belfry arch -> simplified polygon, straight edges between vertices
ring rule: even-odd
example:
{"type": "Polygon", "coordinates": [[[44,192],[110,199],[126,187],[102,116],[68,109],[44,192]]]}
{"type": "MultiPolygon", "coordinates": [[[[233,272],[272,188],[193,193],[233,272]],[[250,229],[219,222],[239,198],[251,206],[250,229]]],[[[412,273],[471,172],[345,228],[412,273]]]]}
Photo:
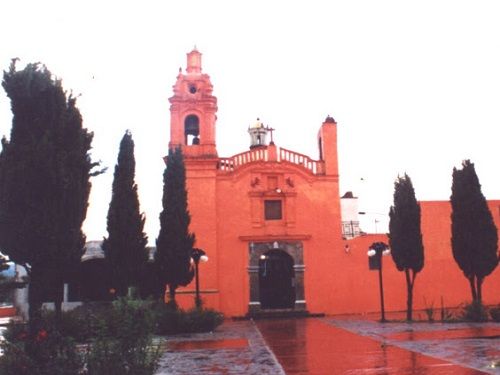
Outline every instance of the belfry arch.
{"type": "Polygon", "coordinates": [[[306,303],[304,295],[304,273],[305,267],[303,261],[303,249],[302,242],[294,242],[275,241],[271,242],[249,242],[249,264],[248,269],[249,275],[250,289],[249,314],[276,309],[285,309],[299,311],[306,311],[306,303]],[[274,272],[274,275],[264,275],[265,272],[274,272]],[[266,265],[269,269],[265,270],[266,265]]]}
{"type": "Polygon", "coordinates": [[[200,144],[200,122],[198,116],[192,114],[185,117],[184,123],[184,129],[185,145],[196,145],[200,144]]]}

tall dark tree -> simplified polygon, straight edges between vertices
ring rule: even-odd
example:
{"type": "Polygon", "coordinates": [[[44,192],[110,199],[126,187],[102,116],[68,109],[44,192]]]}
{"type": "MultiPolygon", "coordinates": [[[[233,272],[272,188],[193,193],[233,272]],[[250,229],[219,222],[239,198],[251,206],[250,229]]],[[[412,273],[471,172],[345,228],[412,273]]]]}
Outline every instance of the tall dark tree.
{"type": "Polygon", "coordinates": [[[81,227],[86,214],[90,189],[90,179],[97,164],[92,162],[89,153],[93,134],[82,128],[82,118],[76,106],[76,99],[71,96],[67,97],[60,80],[55,80],[45,66],[38,64],[30,64],[17,72],[14,59],[8,72],[4,72],[2,84],[10,100],[13,117],[10,141],[3,139],[0,157],[0,246],[9,259],[26,268],[29,278],[29,290],[28,294],[30,323],[31,329],[35,329],[41,313],[41,305],[44,300],[54,301],[59,315],[62,299],[62,284],[80,261],[85,240],[81,227]]]}
{"type": "Polygon", "coordinates": [[[478,178],[473,163],[466,159],[462,164],[462,169],[453,168],[453,176],[451,200],[452,212],[451,216],[452,244],[453,257],[469,282],[473,301],[482,303],[482,285],[485,277],[492,273],[499,261],[497,252],[498,246],[498,233],[485,198],[482,193],[478,178]]]}
{"type": "Polygon", "coordinates": [[[156,242],[157,248],[155,255],[155,262],[160,282],[163,287],[164,296],[164,286],[168,285],[170,300],[175,302],[175,294],[178,286],[186,286],[192,281],[194,274],[190,261],[195,238],[194,234],[189,232],[190,217],[187,202],[186,177],[184,159],[180,148],[170,149],[167,159],[167,165],[164,172],[163,209],[160,215],[160,231],[156,242]]]}
{"type": "Polygon", "coordinates": [[[417,274],[423,269],[424,263],[424,252],[421,229],[421,219],[420,206],[416,199],[414,189],[410,177],[406,174],[402,177],[398,177],[395,183],[394,200],[394,205],[390,207],[389,238],[389,245],[391,249],[391,256],[396,265],[398,271],[404,271],[405,275],[407,290],[407,320],[412,321],[413,293],[413,288],[417,274]]]}
{"type": "Polygon", "coordinates": [[[111,268],[112,279],[112,286],[116,291],[116,295],[121,296],[126,295],[129,286],[137,286],[145,269],[148,256],[146,249],[147,237],[143,230],[145,221],[144,215],[140,211],[135,174],[134,144],[131,133],[127,131],[121,140],[117,164],[115,168],[112,189],[112,197],[109,208],[107,220],[108,237],[104,239],[103,248],[107,260],[111,268]]]}

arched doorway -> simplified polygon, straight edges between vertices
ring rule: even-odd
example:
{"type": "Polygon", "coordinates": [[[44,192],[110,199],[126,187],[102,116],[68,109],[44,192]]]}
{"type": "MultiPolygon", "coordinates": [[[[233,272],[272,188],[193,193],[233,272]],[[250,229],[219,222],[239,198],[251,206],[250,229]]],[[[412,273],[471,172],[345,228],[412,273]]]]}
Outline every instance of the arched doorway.
{"type": "Polygon", "coordinates": [[[273,249],[260,256],[259,263],[259,290],[261,309],[287,309],[294,308],[295,302],[295,285],[294,262],[292,257],[283,250],[273,249]]]}

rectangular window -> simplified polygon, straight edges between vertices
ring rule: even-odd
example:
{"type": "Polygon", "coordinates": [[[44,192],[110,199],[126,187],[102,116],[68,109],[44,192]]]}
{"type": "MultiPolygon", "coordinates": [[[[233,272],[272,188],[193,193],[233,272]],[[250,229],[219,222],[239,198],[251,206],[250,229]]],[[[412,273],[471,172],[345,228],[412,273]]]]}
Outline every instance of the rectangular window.
{"type": "Polygon", "coordinates": [[[282,218],[282,201],[280,200],[266,200],[264,201],[265,209],[265,220],[281,220],[282,218]]]}

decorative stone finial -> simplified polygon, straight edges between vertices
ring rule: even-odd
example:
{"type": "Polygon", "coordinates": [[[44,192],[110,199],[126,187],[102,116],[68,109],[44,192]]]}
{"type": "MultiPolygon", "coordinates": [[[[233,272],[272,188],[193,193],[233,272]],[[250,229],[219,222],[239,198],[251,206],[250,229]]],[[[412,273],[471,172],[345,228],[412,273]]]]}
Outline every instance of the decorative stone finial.
{"type": "Polygon", "coordinates": [[[264,126],[264,124],[259,120],[261,119],[257,118],[256,122],[248,127],[250,128],[248,129],[254,129],[263,128],[264,126]]]}
{"type": "Polygon", "coordinates": [[[336,122],[333,117],[332,117],[329,115],[328,115],[325,120],[324,122],[327,123],[336,123],[336,122]]]}
{"type": "Polygon", "coordinates": [[[201,53],[197,50],[195,45],[195,47],[192,51],[187,54],[187,66],[186,71],[188,74],[192,73],[197,74],[201,73],[202,69],[201,64],[201,53]]]}

